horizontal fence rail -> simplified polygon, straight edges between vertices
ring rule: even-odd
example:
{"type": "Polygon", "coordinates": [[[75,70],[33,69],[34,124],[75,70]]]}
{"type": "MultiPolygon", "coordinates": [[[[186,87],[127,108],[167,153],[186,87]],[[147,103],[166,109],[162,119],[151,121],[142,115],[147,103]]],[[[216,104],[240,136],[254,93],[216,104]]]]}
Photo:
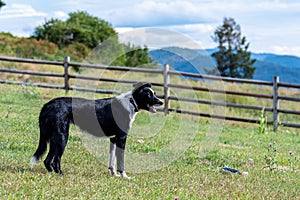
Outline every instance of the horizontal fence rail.
{"type": "Polygon", "coordinates": [[[254,93],[239,92],[235,91],[231,91],[219,89],[210,89],[206,87],[188,86],[185,85],[169,84],[169,87],[184,89],[192,89],[197,91],[201,91],[217,93],[224,93],[232,95],[244,96],[255,97],[271,99],[273,98],[273,95],[258,94],[254,93]]]}
{"type": "Polygon", "coordinates": [[[288,122],[280,122],[279,113],[296,115],[300,115],[300,111],[283,109],[279,108],[279,101],[283,101],[300,102],[300,98],[287,96],[282,96],[278,94],[278,89],[281,87],[297,89],[300,89],[300,84],[283,83],[279,81],[279,77],[274,77],[273,81],[266,81],[254,80],[231,78],[191,73],[170,70],[170,66],[166,64],[163,69],[152,69],[132,67],[114,66],[110,66],[86,63],[70,62],[70,58],[67,56],[63,62],[55,61],[39,60],[0,56],[0,61],[7,62],[22,63],[26,63],[38,65],[61,66],[64,73],[41,72],[29,70],[8,69],[0,66],[0,73],[19,74],[46,77],[52,77],[61,78],[65,84],[59,85],[44,83],[35,83],[7,80],[0,80],[0,84],[28,85],[45,88],[60,89],[67,91],[72,90],[88,92],[92,92],[106,94],[120,94],[119,91],[80,87],[71,85],[70,80],[75,79],[94,81],[98,81],[114,83],[132,84],[138,81],[132,80],[123,80],[111,78],[77,75],[72,74],[68,71],[70,67],[77,67],[90,69],[126,72],[157,74],[163,76],[163,83],[152,82],[153,86],[163,87],[164,95],[157,95],[164,100],[164,107],[163,112],[166,114],[173,112],[197,116],[243,122],[254,123],[259,123],[259,119],[255,119],[213,114],[180,109],[180,108],[171,108],[171,101],[177,101],[189,103],[245,109],[257,111],[264,109],[265,112],[273,113],[273,119],[267,123],[272,124],[275,131],[277,130],[278,125],[290,127],[300,128],[300,124],[288,122]],[[249,105],[209,100],[176,96],[171,95],[171,89],[193,90],[193,91],[213,93],[247,97],[251,97],[265,99],[272,101],[273,107],[265,107],[258,105],[249,105]],[[183,77],[197,81],[219,81],[240,84],[247,84],[272,87],[272,94],[262,94],[250,92],[242,92],[220,89],[211,88],[200,86],[190,86],[171,83],[171,76],[183,77]]]}
{"type": "Polygon", "coordinates": [[[62,74],[47,72],[39,72],[24,70],[7,69],[1,69],[0,67],[0,72],[4,72],[9,73],[17,74],[34,75],[39,76],[56,77],[64,77],[64,75],[62,74]]]}

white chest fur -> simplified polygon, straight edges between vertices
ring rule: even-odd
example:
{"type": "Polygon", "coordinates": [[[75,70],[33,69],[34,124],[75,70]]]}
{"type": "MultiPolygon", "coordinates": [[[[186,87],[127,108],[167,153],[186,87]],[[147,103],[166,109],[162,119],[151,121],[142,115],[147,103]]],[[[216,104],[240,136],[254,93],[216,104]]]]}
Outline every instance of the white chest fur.
{"type": "Polygon", "coordinates": [[[126,93],[124,93],[116,97],[122,105],[128,112],[130,121],[130,128],[132,127],[132,123],[134,122],[136,114],[138,113],[136,111],[135,113],[135,108],[133,104],[130,101],[131,98],[133,98],[132,96],[132,92],[130,91],[126,93]]]}

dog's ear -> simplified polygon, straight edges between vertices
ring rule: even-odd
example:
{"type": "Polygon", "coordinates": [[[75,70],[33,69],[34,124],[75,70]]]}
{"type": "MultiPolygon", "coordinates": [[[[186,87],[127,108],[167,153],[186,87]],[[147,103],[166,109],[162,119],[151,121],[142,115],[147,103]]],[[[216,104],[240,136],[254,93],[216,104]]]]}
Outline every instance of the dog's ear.
{"type": "Polygon", "coordinates": [[[150,88],[152,86],[151,83],[143,82],[137,82],[139,83],[134,83],[133,86],[134,89],[132,90],[135,91],[140,90],[145,87],[149,87],[150,88]]]}

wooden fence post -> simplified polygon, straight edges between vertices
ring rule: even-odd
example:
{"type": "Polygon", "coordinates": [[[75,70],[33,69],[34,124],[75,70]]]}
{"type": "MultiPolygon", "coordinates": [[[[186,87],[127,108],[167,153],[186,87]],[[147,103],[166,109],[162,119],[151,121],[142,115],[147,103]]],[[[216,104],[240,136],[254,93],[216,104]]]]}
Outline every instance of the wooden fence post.
{"type": "Polygon", "coordinates": [[[69,66],[70,58],[69,56],[66,56],[64,60],[64,83],[65,93],[69,93],[68,92],[70,88],[69,72],[68,70],[69,66]]]}
{"type": "Polygon", "coordinates": [[[163,71],[164,79],[164,113],[166,116],[169,112],[170,105],[169,104],[170,89],[169,88],[170,79],[169,74],[169,66],[170,65],[166,64],[164,66],[164,73],[163,71]]]}
{"type": "Polygon", "coordinates": [[[279,78],[278,76],[274,76],[273,79],[273,130],[276,131],[277,131],[279,123],[279,115],[278,111],[279,107],[278,92],[278,88],[279,78]]]}

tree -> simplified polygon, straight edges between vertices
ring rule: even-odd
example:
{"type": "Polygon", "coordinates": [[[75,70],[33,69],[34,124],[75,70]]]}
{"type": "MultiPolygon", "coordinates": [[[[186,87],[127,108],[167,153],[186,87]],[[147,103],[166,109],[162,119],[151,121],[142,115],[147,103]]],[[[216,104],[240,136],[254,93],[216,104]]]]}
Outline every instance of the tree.
{"type": "Polygon", "coordinates": [[[58,45],[60,49],[66,50],[68,52],[72,55],[76,55],[80,59],[86,58],[90,63],[100,63],[106,65],[110,65],[129,66],[133,67],[140,66],[145,64],[152,63],[152,59],[148,56],[148,47],[141,48],[128,45],[120,44],[117,33],[109,23],[96,17],[89,15],[87,12],[80,11],[76,12],[69,13],[69,18],[65,21],[54,19],[47,20],[43,25],[36,27],[32,38],[39,40],[46,40],[54,43],[58,45]],[[87,53],[87,51],[93,49],[93,51],[87,53]]]}
{"type": "Polygon", "coordinates": [[[71,39],[72,43],[73,41],[85,44],[86,45],[90,48],[94,48],[101,42],[117,34],[117,33],[112,27],[109,23],[96,17],[90,15],[86,12],[80,11],[78,12],[74,12],[69,14],[69,19],[67,19],[66,24],[70,29],[69,35],[71,35],[70,41],[71,39]]]}
{"type": "Polygon", "coordinates": [[[256,60],[251,58],[251,54],[248,50],[250,43],[247,43],[246,39],[247,38],[241,35],[241,29],[239,25],[235,21],[233,18],[224,18],[223,25],[219,26],[215,31],[212,37],[214,41],[218,43],[218,51],[213,53],[211,56],[215,58],[217,65],[216,69],[211,70],[205,70],[210,74],[219,75],[228,77],[241,78],[253,78],[253,76],[255,69],[253,66],[256,60]]]}
{"type": "Polygon", "coordinates": [[[79,11],[77,12],[73,12],[69,14],[69,18],[65,22],[57,19],[51,19],[47,21],[42,25],[37,27],[32,37],[38,39],[49,40],[49,41],[57,44],[60,48],[65,47],[73,43],[81,43],[85,45],[90,48],[94,48],[100,43],[112,36],[117,34],[116,32],[109,23],[101,19],[91,16],[87,12],[79,11]]]}
{"type": "Polygon", "coordinates": [[[156,66],[156,63],[153,63],[153,61],[152,57],[149,56],[149,50],[147,46],[143,46],[145,47],[143,48],[139,46],[136,46],[129,44],[125,45],[124,44],[124,49],[126,53],[125,52],[126,58],[126,66],[138,67],[142,67],[144,65],[150,63],[154,65],[152,66],[147,65],[147,67],[151,67],[152,68],[156,66]]]}
{"type": "Polygon", "coordinates": [[[46,40],[52,42],[56,44],[61,48],[65,47],[66,45],[70,43],[69,40],[69,35],[68,35],[70,31],[69,29],[63,21],[56,19],[49,19],[51,20],[45,22],[43,25],[39,26],[36,28],[35,29],[34,35],[32,37],[38,40],[46,40]]]}

